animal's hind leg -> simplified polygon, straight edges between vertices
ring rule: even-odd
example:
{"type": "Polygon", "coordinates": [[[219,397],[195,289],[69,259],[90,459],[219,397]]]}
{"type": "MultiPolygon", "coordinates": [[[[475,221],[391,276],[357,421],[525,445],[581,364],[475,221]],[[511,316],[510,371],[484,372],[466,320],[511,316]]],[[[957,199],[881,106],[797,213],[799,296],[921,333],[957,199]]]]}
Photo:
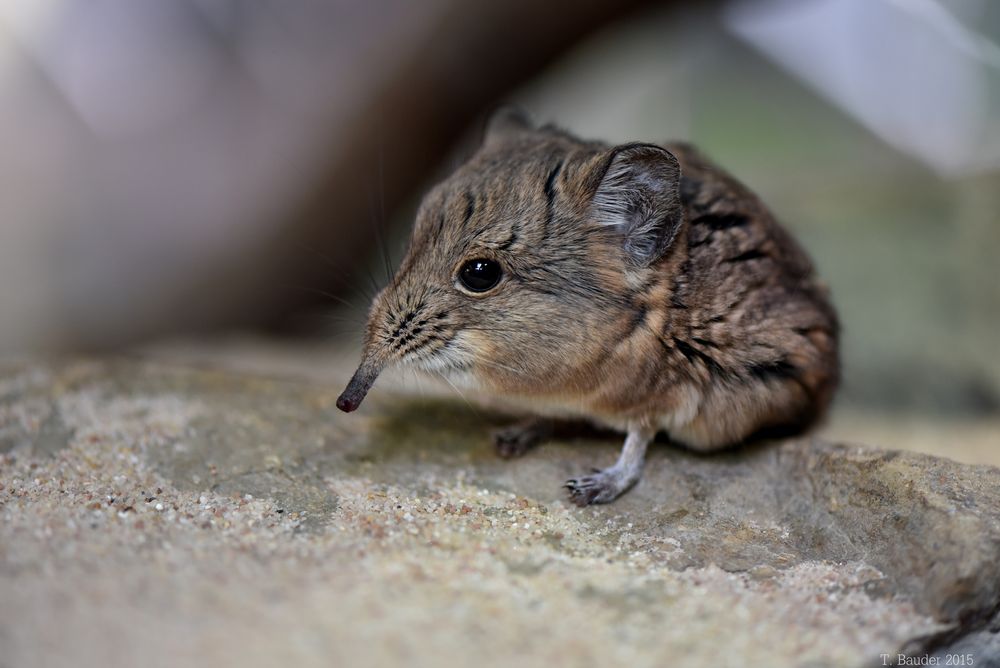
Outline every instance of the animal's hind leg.
{"type": "Polygon", "coordinates": [[[616,463],[611,467],[601,470],[596,470],[590,475],[572,479],[566,482],[565,486],[569,491],[570,498],[576,505],[583,506],[598,503],[608,503],[619,497],[637,483],[641,476],[647,446],[655,435],[655,430],[643,428],[628,431],[622,451],[616,463]]]}

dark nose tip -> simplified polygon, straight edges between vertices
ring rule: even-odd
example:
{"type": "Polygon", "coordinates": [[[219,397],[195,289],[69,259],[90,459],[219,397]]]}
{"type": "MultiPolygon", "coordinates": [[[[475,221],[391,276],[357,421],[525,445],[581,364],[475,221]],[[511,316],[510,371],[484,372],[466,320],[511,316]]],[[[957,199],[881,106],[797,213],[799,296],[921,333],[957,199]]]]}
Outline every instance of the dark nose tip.
{"type": "Polygon", "coordinates": [[[379,374],[380,368],[369,363],[363,362],[337,400],[336,405],[341,411],[348,412],[355,411],[361,404],[379,374]]]}

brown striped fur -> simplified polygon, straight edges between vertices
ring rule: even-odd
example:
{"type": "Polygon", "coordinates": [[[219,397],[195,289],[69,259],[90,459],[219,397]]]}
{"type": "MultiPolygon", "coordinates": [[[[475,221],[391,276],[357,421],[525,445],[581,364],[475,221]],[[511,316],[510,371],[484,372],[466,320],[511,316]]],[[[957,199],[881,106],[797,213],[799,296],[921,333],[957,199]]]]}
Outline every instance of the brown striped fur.
{"type": "Polygon", "coordinates": [[[507,113],[494,122],[479,152],[426,195],[418,214],[409,249],[396,275],[371,306],[363,365],[343,397],[347,410],[356,407],[384,364],[405,362],[502,396],[517,398],[539,413],[580,417],[630,432],[618,471],[569,481],[572,499],[580,504],[611,501],[637,480],[646,443],[657,430],[665,430],[671,439],[697,450],[711,450],[735,444],[766,428],[804,428],[827,408],[838,380],[838,328],[836,316],[806,254],[752,192],[685,144],[609,146],[580,140],[551,127],[536,129],[507,113]],[[456,278],[465,261],[488,258],[504,267],[498,287],[480,295],[464,289],[456,278]],[[638,454],[625,462],[632,441],[638,454]]]}

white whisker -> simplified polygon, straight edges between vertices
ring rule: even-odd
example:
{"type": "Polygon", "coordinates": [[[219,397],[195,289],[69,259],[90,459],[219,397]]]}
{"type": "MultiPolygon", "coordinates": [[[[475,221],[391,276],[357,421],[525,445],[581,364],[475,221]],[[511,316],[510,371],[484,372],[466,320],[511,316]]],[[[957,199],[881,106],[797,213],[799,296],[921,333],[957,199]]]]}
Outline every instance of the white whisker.
{"type": "Polygon", "coordinates": [[[443,373],[439,373],[440,377],[454,389],[471,409],[475,412],[479,412],[477,408],[472,404],[461,390],[443,373]]]}

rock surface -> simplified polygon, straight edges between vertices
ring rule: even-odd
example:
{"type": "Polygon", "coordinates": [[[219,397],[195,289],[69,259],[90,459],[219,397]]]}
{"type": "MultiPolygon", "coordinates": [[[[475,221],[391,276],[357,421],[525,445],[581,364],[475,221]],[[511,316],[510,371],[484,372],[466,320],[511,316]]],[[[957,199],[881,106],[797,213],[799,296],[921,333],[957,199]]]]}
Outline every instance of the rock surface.
{"type": "Polygon", "coordinates": [[[615,459],[618,439],[582,438],[552,442],[516,461],[498,460],[488,434],[509,418],[458,402],[376,392],[358,414],[342,415],[333,408],[339,387],[127,360],[7,365],[0,378],[0,666],[72,665],[414,665],[843,666],[882,665],[881,654],[972,651],[978,667],[998,659],[999,644],[990,623],[1000,605],[1000,470],[924,456],[805,439],[758,445],[718,456],[698,456],[665,444],[652,449],[641,484],[613,505],[578,510],[563,498],[562,480],[615,459]]]}

